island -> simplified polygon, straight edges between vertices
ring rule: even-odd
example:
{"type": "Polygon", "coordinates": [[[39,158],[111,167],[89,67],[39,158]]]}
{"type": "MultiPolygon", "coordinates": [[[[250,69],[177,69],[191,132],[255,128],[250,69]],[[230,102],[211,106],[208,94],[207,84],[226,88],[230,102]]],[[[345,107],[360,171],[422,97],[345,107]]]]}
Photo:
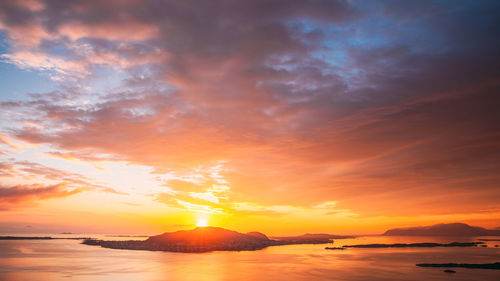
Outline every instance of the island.
{"type": "Polygon", "coordinates": [[[500,239],[478,239],[476,240],[483,241],[500,241],[500,239]]]}
{"type": "Polygon", "coordinates": [[[468,263],[462,264],[452,263],[438,264],[430,263],[416,264],[416,266],[423,267],[436,267],[455,268],[459,268],[480,269],[491,269],[500,270],[500,262],[494,262],[496,263],[478,264],[466,264],[468,263]]]}
{"type": "Polygon", "coordinates": [[[48,240],[55,239],[52,237],[41,237],[19,236],[0,236],[0,240],[48,240]]]}
{"type": "Polygon", "coordinates": [[[191,230],[184,230],[173,232],[168,232],[160,235],[152,236],[145,240],[139,241],[135,240],[123,241],[111,241],[91,239],[84,240],[82,244],[99,246],[104,248],[138,250],[163,251],[194,253],[216,251],[240,251],[259,250],[271,246],[299,244],[311,244],[330,243],[333,241],[329,238],[315,239],[288,239],[281,237],[283,239],[269,239],[265,234],[258,232],[241,233],[234,231],[218,227],[198,227],[191,230]]]}
{"type": "Polygon", "coordinates": [[[60,237],[40,236],[0,236],[0,240],[82,240],[91,239],[87,237],[60,237]]]}
{"type": "Polygon", "coordinates": [[[342,247],[349,248],[401,248],[422,247],[426,247],[424,248],[433,247],[475,247],[480,244],[482,244],[485,242],[453,242],[451,243],[444,244],[438,243],[415,243],[405,244],[401,243],[391,244],[371,244],[349,245],[345,245],[342,247]]]}
{"type": "Polygon", "coordinates": [[[480,227],[476,226],[472,226],[462,223],[450,223],[446,224],[438,224],[430,226],[423,226],[404,228],[397,228],[388,230],[382,235],[389,236],[442,236],[465,237],[490,236],[500,236],[500,230],[492,229],[487,229],[480,227]]]}
{"type": "Polygon", "coordinates": [[[273,236],[272,238],[276,240],[282,241],[286,241],[290,242],[294,244],[319,244],[330,243],[335,239],[348,239],[355,238],[355,236],[332,235],[330,234],[315,234],[307,233],[302,235],[296,236],[273,236]]]}

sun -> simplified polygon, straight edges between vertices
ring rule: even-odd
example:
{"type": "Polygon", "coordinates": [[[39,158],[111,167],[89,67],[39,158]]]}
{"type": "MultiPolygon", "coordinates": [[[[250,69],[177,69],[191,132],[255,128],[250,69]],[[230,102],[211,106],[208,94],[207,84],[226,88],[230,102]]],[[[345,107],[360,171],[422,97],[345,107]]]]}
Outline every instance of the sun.
{"type": "Polygon", "coordinates": [[[208,216],[205,214],[198,214],[196,218],[196,226],[199,227],[204,227],[208,226],[208,216]]]}

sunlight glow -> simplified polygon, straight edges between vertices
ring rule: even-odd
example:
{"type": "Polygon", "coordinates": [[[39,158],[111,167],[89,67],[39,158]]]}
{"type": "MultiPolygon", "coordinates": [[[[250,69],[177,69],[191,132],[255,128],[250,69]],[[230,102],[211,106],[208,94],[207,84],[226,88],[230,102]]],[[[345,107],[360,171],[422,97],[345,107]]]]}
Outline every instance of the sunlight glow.
{"type": "Polygon", "coordinates": [[[199,227],[204,227],[208,226],[209,221],[208,218],[207,214],[198,214],[196,218],[196,226],[199,227]]]}

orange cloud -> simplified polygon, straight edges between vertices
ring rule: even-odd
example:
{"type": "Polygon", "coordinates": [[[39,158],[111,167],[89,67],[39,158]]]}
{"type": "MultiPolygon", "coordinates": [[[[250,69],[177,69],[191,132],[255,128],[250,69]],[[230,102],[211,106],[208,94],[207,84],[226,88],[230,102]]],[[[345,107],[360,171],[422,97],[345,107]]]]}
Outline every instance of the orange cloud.
{"type": "Polygon", "coordinates": [[[14,207],[18,207],[21,203],[32,202],[42,199],[56,198],[60,198],[70,196],[83,191],[82,189],[74,189],[70,190],[66,188],[66,184],[46,185],[48,186],[39,185],[36,184],[32,185],[3,186],[0,187],[0,203],[2,203],[2,209],[8,209],[14,207]]]}
{"type": "Polygon", "coordinates": [[[63,36],[68,36],[71,40],[75,41],[81,38],[89,37],[92,38],[103,38],[108,40],[131,41],[138,41],[151,39],[157,37],[159,32],[157,26],[139,22],[135,22],[131,20],[124,20],[120,22],[107,22],[92,24],[91,25],[83,23],[69,23],[59,27],[59,34],[63,36]]]}

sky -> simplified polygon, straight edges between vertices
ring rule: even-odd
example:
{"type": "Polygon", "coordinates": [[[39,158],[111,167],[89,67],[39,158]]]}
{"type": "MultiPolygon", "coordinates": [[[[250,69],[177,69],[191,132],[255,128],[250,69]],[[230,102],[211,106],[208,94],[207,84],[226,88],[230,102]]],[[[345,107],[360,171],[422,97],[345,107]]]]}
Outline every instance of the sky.
{"type": "Polygon", "coordinates": [[[491,228],[500,227],[500,5],[499,1],[305,1],[271,0],[238,1],[226,0],[198,1],[81,0],[2,0],[0,10],[0,233],[54,232],[152,234],[207,225],[279,235],[321,232],[340,234],[383,233],[387,228],[460,222],[491,228]]]}

